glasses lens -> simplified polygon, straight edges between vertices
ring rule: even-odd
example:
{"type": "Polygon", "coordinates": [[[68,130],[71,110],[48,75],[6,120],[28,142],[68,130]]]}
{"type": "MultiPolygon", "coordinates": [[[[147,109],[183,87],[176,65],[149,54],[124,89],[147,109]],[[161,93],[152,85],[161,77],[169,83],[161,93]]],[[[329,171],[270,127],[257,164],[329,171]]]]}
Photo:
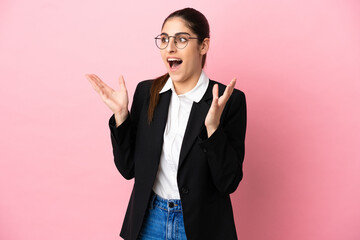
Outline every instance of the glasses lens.
{"type": "Polygon", "coordinates": [[[156,44],[158,48],[163,49],[167,47],[169,40],[167,36],[165,35],[159,35],[156,39],[156,44]]]}
{"type": "Polygon", "coordinates": [[[177,35],[175,41],[175,45],[176,43],[177,48],[182,49],[186,47],[188,43],[189,39],[189,35],[185,34],[179,34],[181,35],[177,35]]]}

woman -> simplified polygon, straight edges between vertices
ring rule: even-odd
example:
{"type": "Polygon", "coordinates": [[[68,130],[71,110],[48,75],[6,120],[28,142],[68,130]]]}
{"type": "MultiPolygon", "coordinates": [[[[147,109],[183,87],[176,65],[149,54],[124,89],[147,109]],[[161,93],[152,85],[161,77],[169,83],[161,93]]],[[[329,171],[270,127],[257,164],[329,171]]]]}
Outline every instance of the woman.
{"type": "Polygon", "coordinates": [[[242,169],[246,123],[246,110],[245,95],[234,87],[236,82],[235,78],[226,86],[208,79],[203,69],[209,46],[209,25],[204,15],[193,8],[185,8],[169,15],[162,24],[161,34],[154,38],[168,72],[157,79],[140,82],[135,91],[130,112],[128,110],[128,96],[123,76],[119,78],[120,90],[114,91],[93,74],[86,75],[91,84],[114,114],[110,118],[109,123],[115,164],[121,174],[127,179],[135,178],[134,185],[120,236],[128,240],[143,239],[217,239],[222,240],[237,239],[231,203],[229,194],[235,191],[243,176],[242,169]]]}

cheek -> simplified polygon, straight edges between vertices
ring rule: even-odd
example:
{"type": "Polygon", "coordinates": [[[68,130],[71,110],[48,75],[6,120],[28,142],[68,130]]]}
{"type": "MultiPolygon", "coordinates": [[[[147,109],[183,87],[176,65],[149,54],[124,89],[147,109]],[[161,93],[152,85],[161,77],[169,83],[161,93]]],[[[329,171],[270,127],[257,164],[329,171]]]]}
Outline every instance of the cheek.
{"type": "Polygon", "coordinates": [[[187,54],[187,58],[190,63],[191,61],[191,64],[192,66],[197,65],[197,62],[201,61],[201,56],[198,50],[199,49],[193,49],[192,51],[187,54]]]}
{"type": "Polygon", "coordinates": [[[194,44],[195,45],[190,46],[192,47],[188,49],[189,51],[187,53],[188,56],[193,59],[197,59],[201,57],[201,55],[200,50],[198,46],[194,44]]]}
{"type": "Polygon", "coordinates": [[[161,51],[160,53],[161,57],[161,58],[165,64],[166,61],[167,62],[165,54],[161,51]]]}

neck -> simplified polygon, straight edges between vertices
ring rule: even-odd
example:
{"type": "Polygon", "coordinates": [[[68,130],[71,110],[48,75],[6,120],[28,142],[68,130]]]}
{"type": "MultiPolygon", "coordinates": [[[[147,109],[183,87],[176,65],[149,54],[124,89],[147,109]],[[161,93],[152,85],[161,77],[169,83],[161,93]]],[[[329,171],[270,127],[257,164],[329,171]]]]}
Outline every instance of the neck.
{"type": "Polygon", "coordinates": [[[186,93],[192,90],[196,85],[199,79],[202,72],[202,69],[195,74],[194,74],[189,78],[182,81],[178,81],[174,82],[173,80],[173,84],[177,95],[185,94],[186,93]]]}

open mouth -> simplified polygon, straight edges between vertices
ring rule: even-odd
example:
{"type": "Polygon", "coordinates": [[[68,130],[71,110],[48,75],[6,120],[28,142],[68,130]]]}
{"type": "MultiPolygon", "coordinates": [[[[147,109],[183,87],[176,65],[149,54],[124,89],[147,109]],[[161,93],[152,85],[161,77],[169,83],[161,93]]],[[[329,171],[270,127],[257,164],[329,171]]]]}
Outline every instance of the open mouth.
{"type": "Polygon", "coordinates": [[[181,59],[175,58],[168,58],[168,62],[170,66],[170,68],[175,69],[181,65],[183,61],[181,59]]]}

